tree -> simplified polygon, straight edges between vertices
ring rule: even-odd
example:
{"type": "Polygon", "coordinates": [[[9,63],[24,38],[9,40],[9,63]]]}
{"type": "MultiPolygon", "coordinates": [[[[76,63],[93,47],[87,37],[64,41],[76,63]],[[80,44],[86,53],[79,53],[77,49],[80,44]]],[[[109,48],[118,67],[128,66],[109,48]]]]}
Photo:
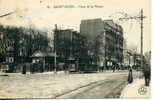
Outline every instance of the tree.
{"type": "Polygon", "coordinates": [[[42,34],[46,34],[45,32],[38,30],[30,28],[31,29],[21,27],[5,26],[5,27],[1,25],[0,26],[0,55],[3,55],[3,59],[4,58],[7,52],[8,48],[13,48],[14,54],[15,62],[19,62],[17,61],[21,59],[18,57],[23,56],[30,57],[34,52],[39,50],[44,51],[46,51],[49,46],[49,41],[47,36],[46,36],[42,34]]]}

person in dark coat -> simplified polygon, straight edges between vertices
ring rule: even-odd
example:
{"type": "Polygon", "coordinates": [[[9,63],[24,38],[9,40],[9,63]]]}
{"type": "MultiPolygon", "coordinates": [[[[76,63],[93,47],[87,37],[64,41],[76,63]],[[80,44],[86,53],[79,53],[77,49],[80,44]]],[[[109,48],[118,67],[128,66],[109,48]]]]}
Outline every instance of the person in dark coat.
{"type": "Polygon", "coordinates": [[[148,86],[149,86],[151,74],[151,72],[149,64],[146,64],[146,65],[143,71],[145,80],[145,85],[148,86]]]}
{"type": "Polygon", "coordinates": [[[130,66],[128,76],[128,83],[132,83],[133,82],[133,78],[132,69],[130,66]]]}
{"type": "Polygon", "coordinates": [[[30,73],[33,74],[34,72],[34,63],[30,65],[30,73]]]}
{"type": "Polygon", "coordinates": [[[113,65],[113,72],[115,72],[116,67],[117,66],[113,65]]]}
{"type": "Polygon", "coordinates": [[[31,67],[31,74],[34,74],[35,70],[36,66],[37,67],[36,63],[33,63],[31,67]]]}
{"type": "Polygon", "coordinates": [[[104,66],[100,67],[102,68],[102,73],[104,70],[104,66]]]}
{"type": "Polygon", "coordinates": [[[26,65],[24,63],[22,70],[22,74],[26,74],[26,65]]]}

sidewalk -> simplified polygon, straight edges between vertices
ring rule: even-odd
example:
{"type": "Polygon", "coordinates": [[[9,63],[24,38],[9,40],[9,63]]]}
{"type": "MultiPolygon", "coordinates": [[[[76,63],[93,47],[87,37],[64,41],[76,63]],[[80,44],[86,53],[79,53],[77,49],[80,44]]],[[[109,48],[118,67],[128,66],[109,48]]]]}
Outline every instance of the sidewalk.
{"type": "Polygon", "coordinates": [[[135,79],[133,83],[129,84],[125,87],[121,93],[120,99],[121,98],[150,98],[151,96],[151,92],[150,94],[151,89],[150,86],[148,87],[145,86],[145,80],[143,79],[137,79],[139,78],[135,79]]]}

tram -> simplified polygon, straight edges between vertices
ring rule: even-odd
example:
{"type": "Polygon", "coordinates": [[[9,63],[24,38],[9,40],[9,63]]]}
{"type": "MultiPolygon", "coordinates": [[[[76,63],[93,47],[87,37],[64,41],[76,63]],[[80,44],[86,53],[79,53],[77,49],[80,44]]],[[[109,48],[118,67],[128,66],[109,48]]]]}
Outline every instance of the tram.
{"type": "Polygon", "coordinates": [[[91,72],[89,73],[93,72],[97,72],[98,70],[98,65],[90,63],[90,59],[88,58],[78,58],[80,59],[76,58],[78,59],[73,58],[69,58],[67,61],[68,65],[68,68],[69,72],[75,72],[84,73],[91,72]]]}

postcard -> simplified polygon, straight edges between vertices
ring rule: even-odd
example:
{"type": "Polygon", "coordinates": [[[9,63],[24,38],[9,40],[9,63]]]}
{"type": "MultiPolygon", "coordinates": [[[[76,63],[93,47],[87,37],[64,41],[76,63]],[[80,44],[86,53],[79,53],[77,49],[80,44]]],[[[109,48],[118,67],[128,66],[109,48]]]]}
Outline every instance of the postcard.
{"type": "Polygon", "coordinates": [[[80,99],[145,99],[151,99],[151,23],[151,0],[0,0],[0,98],[3,99],[80,99]]]}

